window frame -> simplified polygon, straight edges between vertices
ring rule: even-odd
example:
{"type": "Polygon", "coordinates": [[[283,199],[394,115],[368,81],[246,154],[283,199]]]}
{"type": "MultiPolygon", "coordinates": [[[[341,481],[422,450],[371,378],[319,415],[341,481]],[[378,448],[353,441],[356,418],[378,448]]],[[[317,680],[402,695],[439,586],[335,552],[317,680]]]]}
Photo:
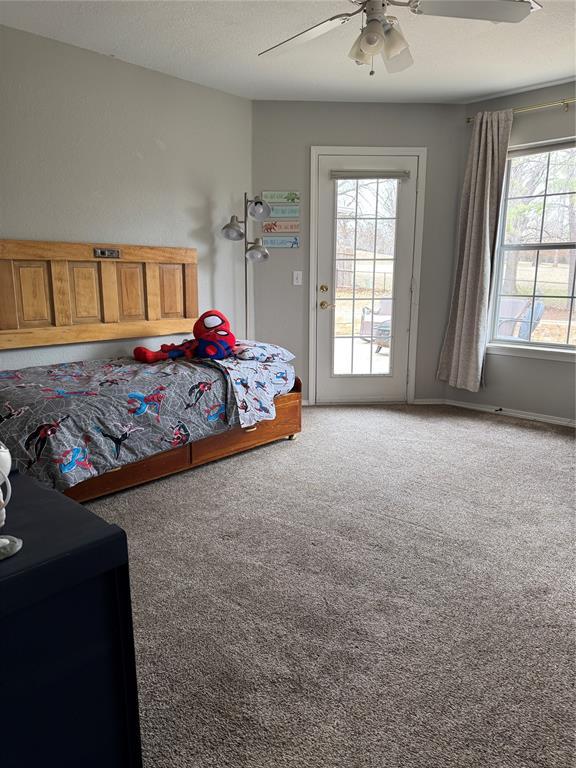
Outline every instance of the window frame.
{"type": "MultiPolygon", "coordinates": [[[[523,250],[532,251],[576,249],[576,242],[505,244],[505,236],[511,163],[514,158],[534,154],[548,154],[554,151],[576,146],[576,138],[572,137],[564,140],[545,142],[522,146],[512,147],[507,154],[505,178],[498,219],[497,239],[495,248],[494,269],[489,311],[489,340],[487,344],[487,353],[496,354],[509,354],[513,356],[537,357],[555,360],[572,360],[576,354],[576,344],[545,342],[520,339],[497,338],[496,332],[497,317],[505,252],[523,250]]],[[[576,307],[576,271],[574,272],[571,300],[571,307],[567,332],[568,339],[573,321],[572,316],[576,307]]],[[[532,292],[532,302],[535,296],[535,285],[532,292]]],[[[544,198],[548,196],[545,189],[544,198]]]]}

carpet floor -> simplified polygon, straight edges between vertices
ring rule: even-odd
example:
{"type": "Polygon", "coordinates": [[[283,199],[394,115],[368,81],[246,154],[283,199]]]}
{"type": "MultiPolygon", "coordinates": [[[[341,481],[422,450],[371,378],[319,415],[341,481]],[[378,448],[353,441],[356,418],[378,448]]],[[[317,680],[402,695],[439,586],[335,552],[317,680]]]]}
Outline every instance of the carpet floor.
{"type": "Polygon", "coordinates": [[[575,472],[572,434],[567,430],[448,407],[312,407],[304,410],[304,431],[296,442],[285,441],[92,503],[90,509],[127,530],[129,542],[145,768],[570,768],[574,753],[574,626],[570,592],[575,472]]]}

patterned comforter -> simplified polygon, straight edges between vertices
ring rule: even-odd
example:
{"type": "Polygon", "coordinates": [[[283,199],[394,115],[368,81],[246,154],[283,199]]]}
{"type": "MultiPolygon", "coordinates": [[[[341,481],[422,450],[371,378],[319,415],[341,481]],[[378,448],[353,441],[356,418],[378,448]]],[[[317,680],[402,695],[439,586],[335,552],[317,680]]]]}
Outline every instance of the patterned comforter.
{"type": "Polygon", "coordinates": [[[131,357],[0,371],[0,439],[11,451],[14,467],[62,490],[89,478],[152,455],[226,430],[236,425],[246,426],[275,417],[274,396],[290,391],[294,383],[294,368],[287,362],[262,362],[232,358],[222,361],[168,361],[149,365],[136,363],[131,357]]]}

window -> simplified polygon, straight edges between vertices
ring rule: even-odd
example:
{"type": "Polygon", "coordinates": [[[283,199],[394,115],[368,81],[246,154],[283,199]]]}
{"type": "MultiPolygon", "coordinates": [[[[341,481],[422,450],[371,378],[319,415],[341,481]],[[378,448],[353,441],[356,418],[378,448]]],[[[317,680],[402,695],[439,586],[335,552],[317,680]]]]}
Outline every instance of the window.
{"type": "Polygon", "coordinates": [[[511,152],[508,161],[497,253],[494,296],[492,303],[492,342],[537,346],[570,348],[576,346],[576,312],[575,289],[576,257],[576,146],[565,144],[529,152],[511,152]]]}

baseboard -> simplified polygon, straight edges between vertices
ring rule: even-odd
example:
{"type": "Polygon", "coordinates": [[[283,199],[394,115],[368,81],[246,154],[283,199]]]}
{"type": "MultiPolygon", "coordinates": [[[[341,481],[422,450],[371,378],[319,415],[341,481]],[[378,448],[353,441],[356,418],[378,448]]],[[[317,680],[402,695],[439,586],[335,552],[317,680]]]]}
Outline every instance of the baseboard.
{"type": "Polygon", "coordinates": [[[421,405],[446,405],[500,415],[541,422],[570,427],[576,427],[576,420],[544,414],[505,408],[497,407],[499,406],[472,403],[448,399],[427,399],[423,398],[414,400],[414,404],[421,405]]]}

